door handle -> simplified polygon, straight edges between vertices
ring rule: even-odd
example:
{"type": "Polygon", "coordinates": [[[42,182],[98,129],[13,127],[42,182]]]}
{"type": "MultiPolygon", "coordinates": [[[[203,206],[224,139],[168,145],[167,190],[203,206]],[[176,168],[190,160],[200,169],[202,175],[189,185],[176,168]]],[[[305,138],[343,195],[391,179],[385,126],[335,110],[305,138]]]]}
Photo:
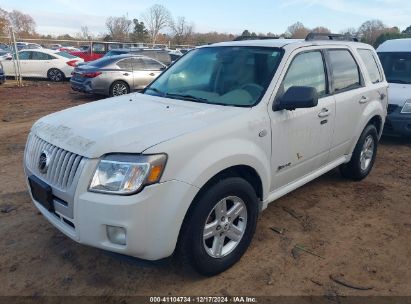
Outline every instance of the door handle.
{"type": "Polygon", "coordinates": [[[369,100],[369,98],[365,96],[362,96],[360,100],[359,101],[360,104],[364,104],[368,102],[369,100]]]}
{"type": "Polygon", "coordinates": [[[129,73],[125,73],[122,75],[126,76],[129,76],[129,73]]]}
{"type": "Polygon", "coordinates": [[[148,75],[152,76],[155,76],[155,73],[151,73],[148,75]]]}
{"type": "Polygon", "coordinates": [[[322,111],[318,113],[318,117],[321,118],[328,117],[330,115],[330,111],[326,108],[324,108],[321,110],[322,111]]]}

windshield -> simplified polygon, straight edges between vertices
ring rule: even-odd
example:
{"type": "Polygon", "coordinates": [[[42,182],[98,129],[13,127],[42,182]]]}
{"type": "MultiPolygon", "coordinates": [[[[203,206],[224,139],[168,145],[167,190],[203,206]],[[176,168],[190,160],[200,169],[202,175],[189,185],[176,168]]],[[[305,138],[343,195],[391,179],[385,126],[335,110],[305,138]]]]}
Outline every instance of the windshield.
{"type": "Polygon", "coordinates": [[[378,53],[388,82],[392,83],[411,84],[411,52],[382,52],[378,53]]]}
{"type": "Polygon", "coordinates": [[[206,47],[193,50],[180,59],[153,82],[144,92],[146,94],[190,101],[234,106],[251,107],[259,102],[268,86],[277,68],[282,56],[282,51],[277,48],[255,47],[240,47],[206,47]]]}

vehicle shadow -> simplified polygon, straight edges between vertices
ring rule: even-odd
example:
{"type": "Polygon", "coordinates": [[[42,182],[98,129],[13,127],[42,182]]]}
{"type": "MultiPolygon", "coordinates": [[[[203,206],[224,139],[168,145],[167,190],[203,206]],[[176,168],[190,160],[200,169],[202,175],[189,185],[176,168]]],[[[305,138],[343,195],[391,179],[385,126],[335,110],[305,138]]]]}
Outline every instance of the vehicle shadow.
{"type": "Polygon", "coordinates": [[[402,145],[411,146],[411,137],[403,137],[397,136],[399,137],[393,136],[382,136],[381,141],[380,139],[380,144],[385,145],[402,145]]]}

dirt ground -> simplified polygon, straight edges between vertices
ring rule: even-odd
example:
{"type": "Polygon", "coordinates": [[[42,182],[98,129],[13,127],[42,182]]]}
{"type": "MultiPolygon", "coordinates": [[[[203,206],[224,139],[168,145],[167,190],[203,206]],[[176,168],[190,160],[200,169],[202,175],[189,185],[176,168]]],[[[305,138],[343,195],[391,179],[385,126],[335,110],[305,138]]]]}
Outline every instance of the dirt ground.
{"type": "Polygon", "coordinates": [[[49,113],[96,100],[96,98],[71,91],[69,83],[53,84],[42,82],[28,82],[26,87],[18,88],[7,85],[0,86],[0,296],[13,295],[41,296],[46,295],[119,295],[123,296],[144,295],[229,295],[233,296],[242,295],[264,296],[271,295],[314,295],[330,297],[349,295],[374,295],[378,296],[411,295],[411,140],[383,138],[379,148],[376,164],[370,176],[362,182],[353,182],[342,179],[337,170],[331,172],[271,204],[261,215],[255,236],[251,246],[239,263],[224,273],[212,278],[205,278],[187,270],[183,270],[175,263],[169,260],[153,263],[118,256],[75,243],[49,224],[32,205],[25,185],[22,164],[23,151],[28,131],[34,121],[49,113]],[[354,289],[334,282],[331,277],[342,280],[352,286],[370,288],[365,290],[354,289]],[[272,231],[272,226],[283,230],[282,234],[272,231]],[[297,245],[310,251],[293,250],[297,245]]]}

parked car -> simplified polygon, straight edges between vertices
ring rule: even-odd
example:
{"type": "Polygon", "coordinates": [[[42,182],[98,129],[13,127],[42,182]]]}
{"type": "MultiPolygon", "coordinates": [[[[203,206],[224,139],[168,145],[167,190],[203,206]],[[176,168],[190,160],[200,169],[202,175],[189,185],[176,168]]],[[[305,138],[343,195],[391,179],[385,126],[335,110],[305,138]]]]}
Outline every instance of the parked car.
{"type": "Polygon", "coordinates": [[[384,134],[391,135],[411,136],[411,39],[398,39],[387,41],[380,45],[377,50],[379,56],[389,85],[388,98],[388,116],[384,128],[384,134]]]}
{"type": "Polygon", "coordinates": [[[142,90],[160,74],[167,67],[159,61],[147,57],[127,54],[121,55],[105,57],[76,67],[70,80],[71,86],[73,90],[88,93],[99,94],[109,96],[117,96],[127,94],[133,91],[142,90]]]}
{"type": "Polygon", "coordinates": [[[60,47],[58,50],[62,52],[68,52],[66,53],[75,52],[79,52],[80,50],[80,49],[70,46],[63,46],[65,47],[60,47]]]}
{"type": "Polygon", "coordinates": [[[5,76],[2,63],[0,61],[0,84],[3,84],[5,81],[6,80],[6,76],[5,76]]]}
{"type": "Polygon", "coordinates": [[[204,275],[213,275],[225,270],[238,261],[249,246],[255,230],[259,211],[264,210],[269,203],[338,166],[344,177],[359,181],[369,174],[376,158],[378,143],[386,116],[387,86],[376,51],[368,44],[340,40],[342,36],[328,35],[311,35],[305,40],[259,40],[218,43],[197,48],[173,64],[141,93],[117,97],[86,104],[43,117],[32,126],[25,150],[25,173],[34,204],[53,225],[75,241],[107,250],[151,260],[166,258],[174,253],[204,275]],[[374,60],[364,60],[359,51],[368,53],[374,60]],[[377,69],[380,82],[374,81],[374,73],[377,69]]]}
{"type": "Polygon", "coordinates": [[[0,61],[7,60],[7,59],[11,59],[12,57],[12,53],[10,51],[6,50],[0,50],[0,61]]]}
{"type": "MultiPolygon", "coordinates": [[[[39,49],[35,50],[26,50],[18,51],[21,69],[21,74],[23,77],[42,78],[47,78],[52,81],[58,82],[71,77],[71,74],[74,70],[74,68],[78,63],[83,61],[83,59],[73,56],[67,53],[45,49],[39,49]]],[[[11,57],[7,60],[3,61],[4,71],[7,76],[15,76],[14,63],[11,57]]]]}
{"type": "Polygon", "coordinates": [[[167,66],[171,64],[172,60],[171,56],[170,55],[167,51],[161,49],[139,48],[130,48],[126,49],[122,48],[123,49],[115,49],[110,51],[106,54],[103,56],[106,57],[127,54],[140,55],[148,57],[156,60],[167,66]]]}
{"type": "Polygon", "coordinates": [[[52,44],[48,47],[51,49],[54,50],[58,50],[63,46],[61,44],[52,44]]]}
{"type": "Polygon", "coordinates": [[[43,49],[43,47],[41,45],[34,43],[20,42],[18,42],[16,43],[17,47],[18,50],[27,49],[43,49]]]}

